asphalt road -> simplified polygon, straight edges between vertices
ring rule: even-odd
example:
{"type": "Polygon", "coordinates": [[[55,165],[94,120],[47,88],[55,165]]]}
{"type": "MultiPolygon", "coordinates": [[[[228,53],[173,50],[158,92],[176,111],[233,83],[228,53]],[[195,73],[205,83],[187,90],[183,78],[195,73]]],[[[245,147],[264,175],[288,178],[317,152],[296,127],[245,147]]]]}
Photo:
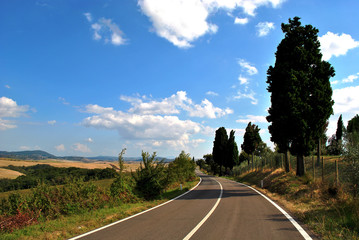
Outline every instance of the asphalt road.
{"type": "Polygon", "coordinates": [[[221,178],[216,178],[201,174],[199,174],[202,179],[201,184],[196,188],[187,194],[169,203],[145,213],[111,226],[85,236],[80,236],[80,239],[132,239],[136,240],[141,239],[214,239],[219,239],[223,240],[230,239],[288,239],[292,240],[299,239],[311,239],[304,230],[302,235],[289,219],[270,202],[253,190],[243,185],[221,178]]]}

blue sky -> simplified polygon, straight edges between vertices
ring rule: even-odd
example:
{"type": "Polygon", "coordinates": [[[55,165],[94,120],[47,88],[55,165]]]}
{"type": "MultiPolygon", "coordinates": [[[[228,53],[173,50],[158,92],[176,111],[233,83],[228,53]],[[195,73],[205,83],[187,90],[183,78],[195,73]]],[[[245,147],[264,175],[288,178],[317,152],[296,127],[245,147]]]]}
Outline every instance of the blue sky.
{"type": "Polygon", "coordinates": [[[357,11],[359,4],[357,0],[336,1],[290,0],[164,0],[76,1],[40,0],[33,1],[5,0],[0,2],[0,126],[0,150],[11,151],[41,149],[60,156],[73,155],[81,156],[116,155],[126,146],[126,156],[140,156],[141,151],[156,152],[161,156],[176,156],[183,150],[198,158],[212,151],[215,130],[223,125],[228,130],[235,129],[238,147],[242,144],[244,130],[249,121],[260,126],[262,139],[271,147],[268,124],[265,120],[271,97],[266,90],[266,72],[269,66],[274,64],[276,48],[284,36],[280,27],[282,22],[287,23],[289,18],[299,16],[303,25],[310,24],[319,29],[319,36],[323,58],[332,64],[337,74],[331,80],[335,104],[328,131],[329,136],[335,132],[337,119],[342,113],[345,124],[359,111],[359,18],[357,11]]]}

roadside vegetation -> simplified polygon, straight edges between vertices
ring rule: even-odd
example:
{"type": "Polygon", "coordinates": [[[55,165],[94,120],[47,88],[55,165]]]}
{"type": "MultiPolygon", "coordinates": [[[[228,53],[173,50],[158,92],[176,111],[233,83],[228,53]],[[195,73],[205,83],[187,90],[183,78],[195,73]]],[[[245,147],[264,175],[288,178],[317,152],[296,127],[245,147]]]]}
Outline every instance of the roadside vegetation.
{"type": "Polygon", "coordinates": [[[157,161],[155,153],[151,154],[142,151],[142,162],[140,168],[135,172],[129,173],[124,171],[123,159],[124,149],[119,156],[119,172],[114,172],[114,178],[107,180],[97,181],[80,176],[69,177],[59,185],[39,180],[37,187],[27,190],[27,194],[22,194],[14,191],[0,201],[0,239],[49,238],[44,236],[50,235],[54,238],[65,238],[88,231],[90,227],[80,227],[74,230],[74,226],[69,226],[54,235],[50,234],[48,224],[68,224],[75,219],[83,219],[81,224],[88,226],[85,219],[91,219],[89,226],[95,227],[112,222],[121,218],[148,208],[181,194],[196,184],[195,169],[195,164],[188,154],[183,152],[170,164],[166,164],[162,161],[157,161]],[[183,190],[179,190],[179,184],[183,184],[183,190]],[[111,217],[103,217],[107,212],[111,217]],[[93,218],[99,220],[93,223],[93,218]]]}

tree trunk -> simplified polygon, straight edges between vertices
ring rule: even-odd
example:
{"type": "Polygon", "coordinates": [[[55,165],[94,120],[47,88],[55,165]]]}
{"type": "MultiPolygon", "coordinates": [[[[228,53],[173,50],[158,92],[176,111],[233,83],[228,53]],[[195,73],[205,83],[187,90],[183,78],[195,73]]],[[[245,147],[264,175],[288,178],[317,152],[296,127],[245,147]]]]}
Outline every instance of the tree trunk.
{"type": "Polygon", "coordinates": [[[304,156],[302,154],[298,154],[297,157],[297,168],[296,175],[299,176],[303,176],[305,173],[304,156]]]}
{"type": "Polygon", "coordinates": [[[290,171],[290,158],[289,151],[288,149],[285,153],[285,162],[284,160],[285,164],[285,171],[288,172],[290,171]]]}
{"type": "Polygon", "coordinates": [[[252,170],[254,170],[254,152],[252,152],[252,170]]]}
{"type": "Polygon", "coordinates": [[[317,166],[321,165],[320,164],[321,150],[321,140],[319,137],[318,141],[317,150],[317,166]]]}

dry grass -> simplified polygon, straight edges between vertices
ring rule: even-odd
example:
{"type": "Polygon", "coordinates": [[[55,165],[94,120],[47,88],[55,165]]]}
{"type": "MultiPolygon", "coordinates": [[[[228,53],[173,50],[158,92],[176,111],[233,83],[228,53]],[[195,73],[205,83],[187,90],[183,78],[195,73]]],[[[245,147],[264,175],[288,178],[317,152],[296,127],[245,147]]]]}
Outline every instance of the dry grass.
{"type": "MultiPolygon", "coordinates": [[[[111,165],[118,166],[118,162],[108,162],[102,161],[90,163],[81,162],[65,160],[52,159],[40,160],[17,160],[5,158],[0,158],[0,167],[5,167],[10,165],[17,166],[31,166],[39,164],[47,164],[56,167],[73,167],[89,169],[101,169],[110,168],[114,167],[111,165]]],[[[130,172],[130,171],[134,171],[139,167],[140,163],[135,162],[137,163],[125,163],[125,171],[130,172]]],[[[2,174],[0,171],[0,176],[2,176],[2,174]]]]}
{"type": "Polygon", "coordinates": [[[15,171],[7,169],[1,168],[0,169],[0,179],[3,178],[14,179],[18,177],[19,176],[23,175],[22,173],[15,171]]]}

